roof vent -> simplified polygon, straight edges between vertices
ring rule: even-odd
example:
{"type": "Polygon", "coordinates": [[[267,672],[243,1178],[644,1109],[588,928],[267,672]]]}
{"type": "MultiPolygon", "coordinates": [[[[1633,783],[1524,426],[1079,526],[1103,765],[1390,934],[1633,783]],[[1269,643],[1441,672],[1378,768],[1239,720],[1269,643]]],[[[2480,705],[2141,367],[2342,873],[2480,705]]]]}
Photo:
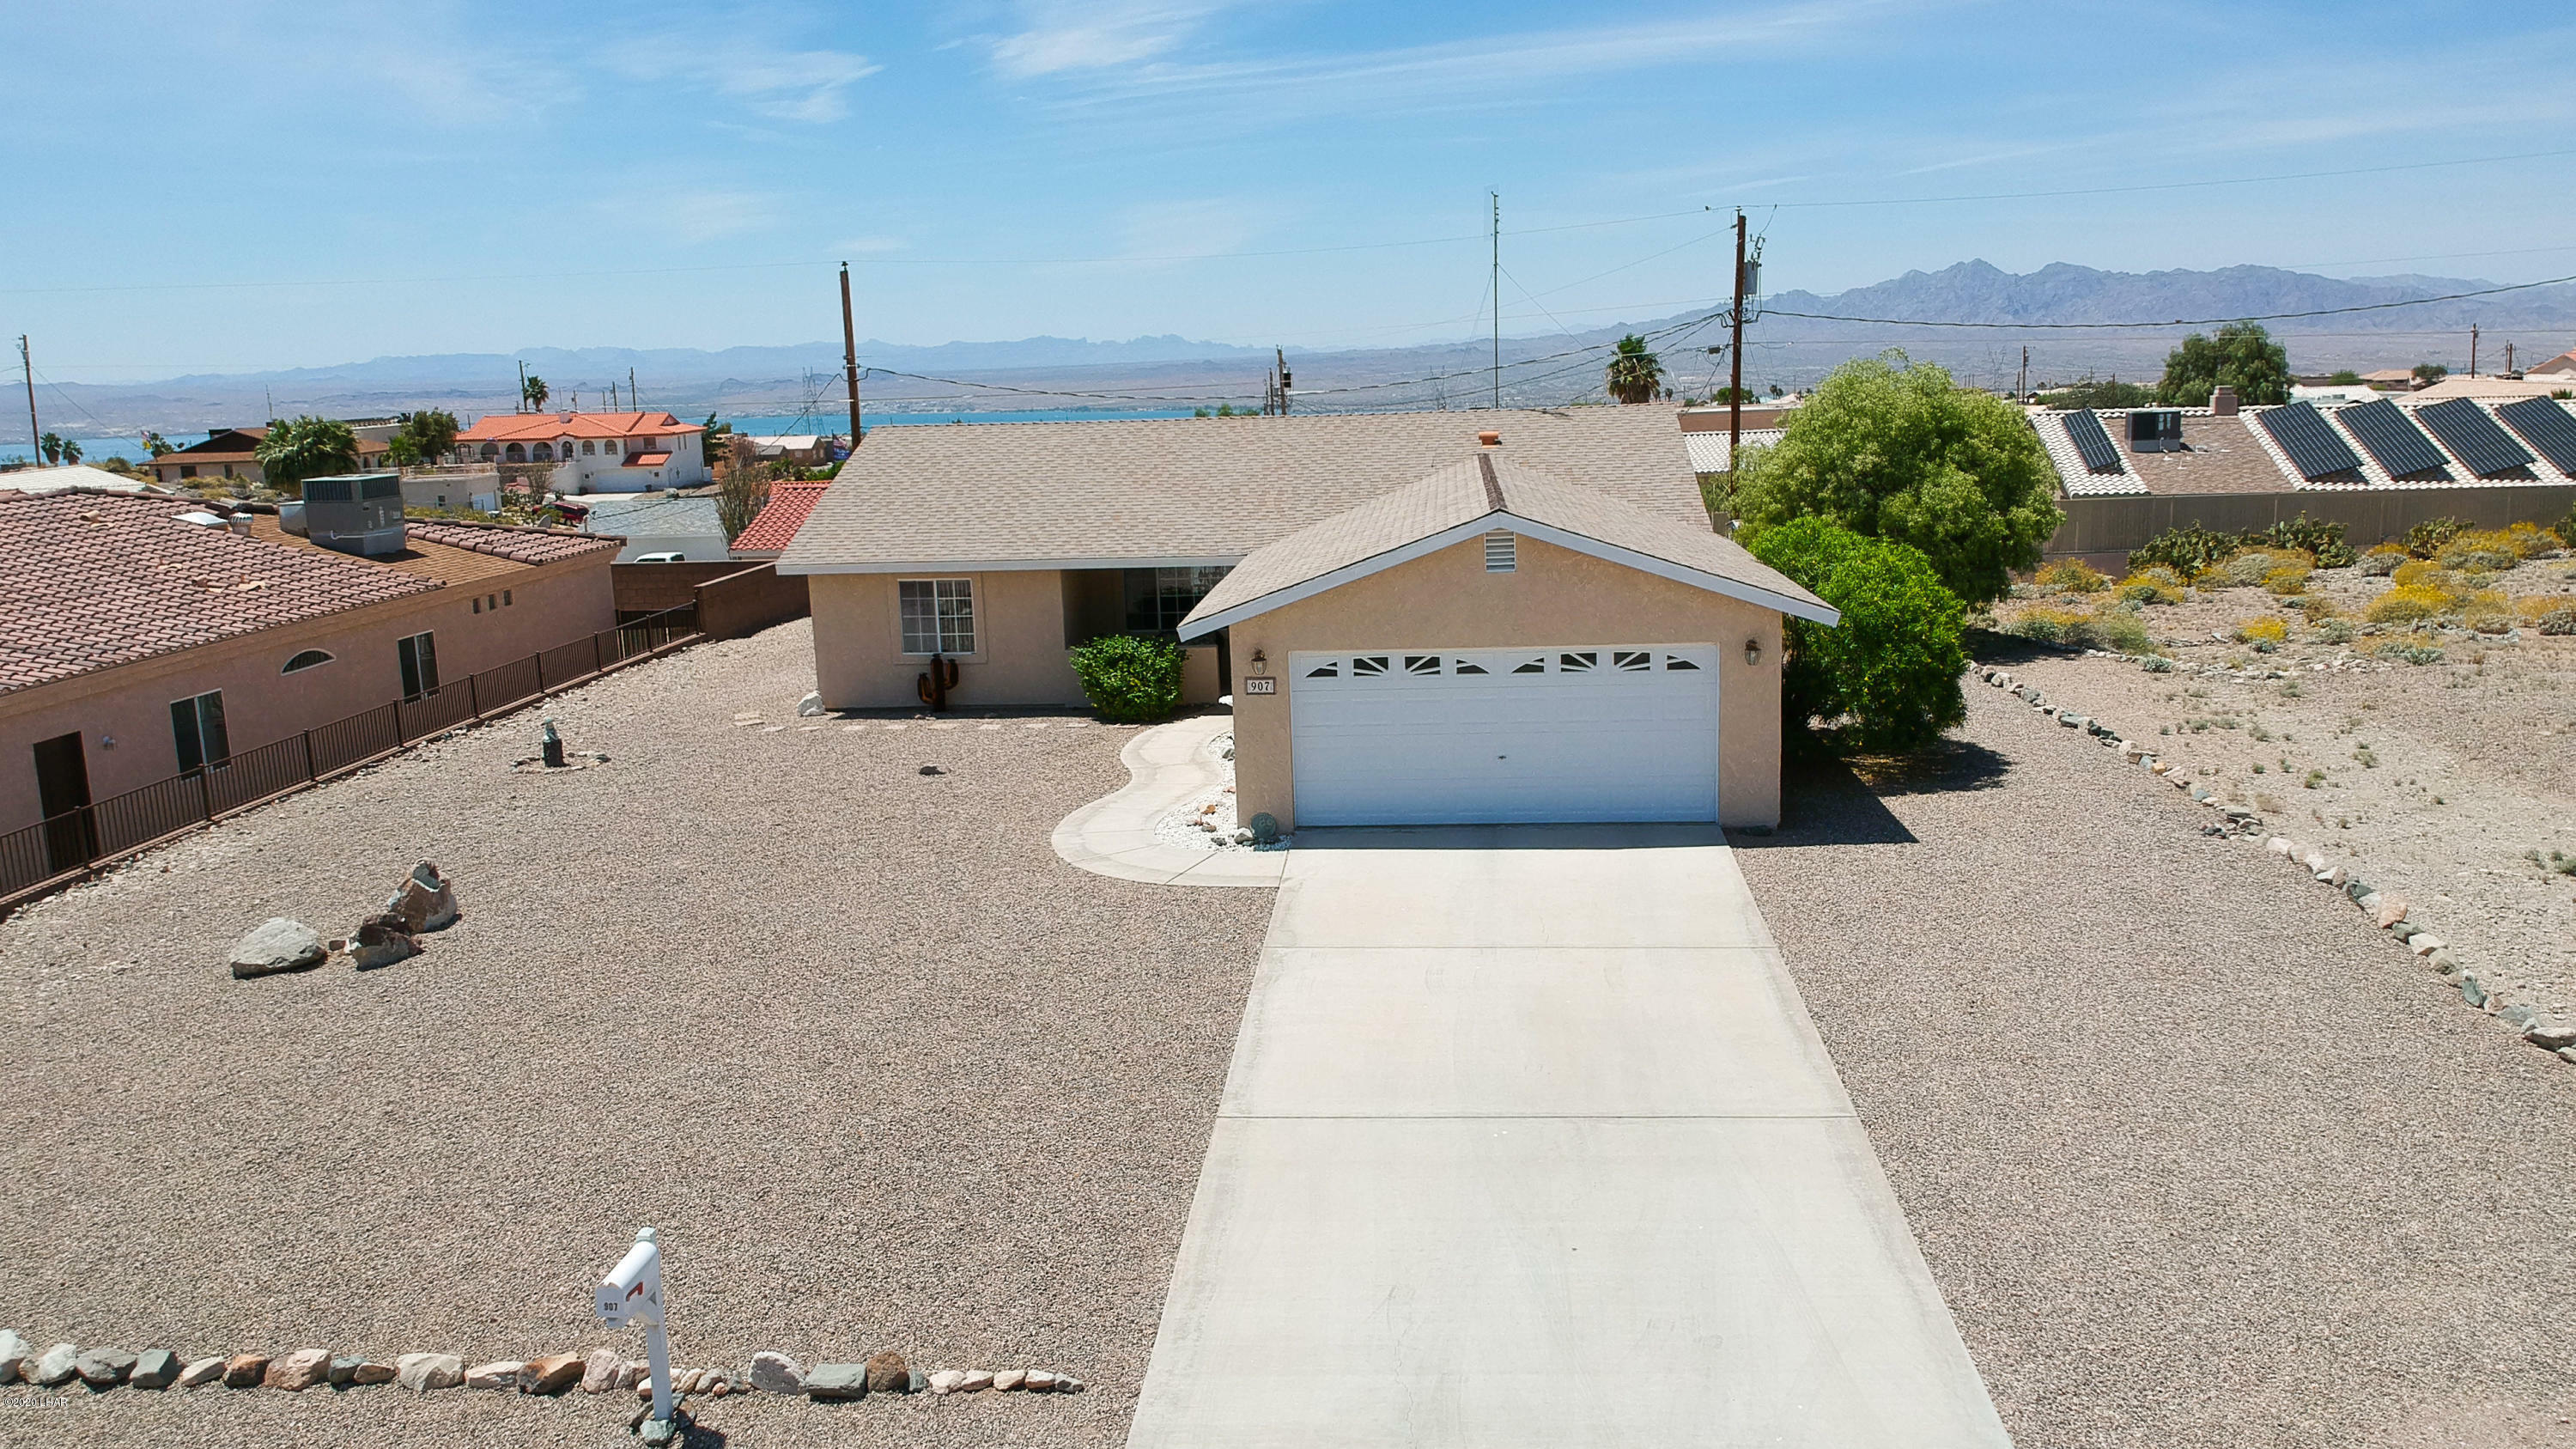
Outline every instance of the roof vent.
{"type": "Polygon", "coordinates": [[[1481,446],[1488,447],[1498,447],[1501,442],[1501,433],[1497,430],[1485,430],[1478,433],[1478,441],[1481,446]]]}
{"type": "Polygon", "coordinates": [[[226,527],[226,519],[221,515],[201,510],[187,512],[176,515],[176,521],[204,528],[220,529],[226,527]]]}
{"type": "Polygon", "coordinates": [[[2239,400],[2232,386],[2222,384],[2215,387],[2209,402],[2210,412],[2216,416],[2235,416],[2239,410],[2239,400]]]}

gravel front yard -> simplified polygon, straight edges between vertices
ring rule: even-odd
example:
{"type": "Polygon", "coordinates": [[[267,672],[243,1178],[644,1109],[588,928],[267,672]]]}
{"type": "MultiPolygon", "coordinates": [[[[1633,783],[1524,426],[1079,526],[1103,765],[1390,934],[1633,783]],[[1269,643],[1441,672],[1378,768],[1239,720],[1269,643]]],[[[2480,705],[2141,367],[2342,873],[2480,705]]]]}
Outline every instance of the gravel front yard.
{"type": "Polygon", "coordinates": [[[2025,1447],[2560,1446],[2576,1444],[2576,1345],[2566,1287],[2576,1229],[2569,1150],[2576,1072],[2481,1015],[2345,902],[2249,843],[2197,834],[2208,813],[2111,752],[1991,689],[1969,689],[1969,725],[1943,768],[1865,786],[1836,771],[1793,782],[1786,828],[1737,852],[2009,1428],[2025,1447]]]}
{"type": "MultiPolygon", "coordinates": [[[[245,1348],[460,1352],[470,1362],[641,1340],[592,1323],[590,1287],[646,1222],[666,1244],[677,1362],[737,1366],[771,1346],[810,1364],[897,1346],[922,1367],[1054,1367],[1088,1380],[1088,1394],[813,1406],[767,1397],[711,1403],[702,1419],[738,1444],[1119,1444],[1144,1370],[1272,898],[1268,892],[1157,890],[1065,867],[1047,845],[1059,818],[1126,781],[1116,753],[1132,732],[1053,717],[858,728],[793,717],[811,677],[810,629],[800,622],[623,672],[550,705],[572,747],[607,751],[611,765],[553,777],[510,772],[534,748],[535,714],[516,716],[253,813],[0,924],[0,1136],[11,1193],[0,1223],[0,1323],[30,1338],[211,1353],[245,1348]],[[466,916],[409,963],[235,982],[222,966],[234,937],[274,913],[343,935],[423,857],[454,877],[466,916]]],[[[537,1401],[481,1392],[60,1393],[0,1388],[0,1444],[600,1444],[618,1437],[632,1400],[537,1401]]]]}

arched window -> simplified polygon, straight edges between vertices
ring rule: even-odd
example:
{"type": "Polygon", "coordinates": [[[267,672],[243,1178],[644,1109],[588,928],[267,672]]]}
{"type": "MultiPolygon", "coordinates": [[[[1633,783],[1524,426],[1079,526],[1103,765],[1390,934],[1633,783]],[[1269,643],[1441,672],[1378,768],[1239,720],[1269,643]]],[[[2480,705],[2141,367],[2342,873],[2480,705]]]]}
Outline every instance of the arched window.
{"type": "Polygon", "coordinates": [[[481,445],[479,452],[480,458],[487,461],[496,459],[499,455],[499,449],[495,443],[486,442],[481,445]]]}
{"type": "Polygon", "coordinates": [[[593,455],[595,452],[595,443],[590,440],[584,440],[581,446],[581,450],[584,455],[593,455]]]}
{"type": "Polygon", "coordinates": [[[282,668],[281,674],[292,674],[333,662],[335,656],[328,652],[316,649],[299,652],[291,657],[282,668]]]}
{"type": "Polygon", "coordinates": [[[541,461],[552,461],[553,453],[550,443],[540,442],[535,445],[533,456],[534,460],[541,461]]]}
{"type": "Polygon", "coordinates": [[[512,462],[526,462],[527,458],[525,447],[520,443],[515,441],[508,444],[504,457],[505,461],[512,462]]]}

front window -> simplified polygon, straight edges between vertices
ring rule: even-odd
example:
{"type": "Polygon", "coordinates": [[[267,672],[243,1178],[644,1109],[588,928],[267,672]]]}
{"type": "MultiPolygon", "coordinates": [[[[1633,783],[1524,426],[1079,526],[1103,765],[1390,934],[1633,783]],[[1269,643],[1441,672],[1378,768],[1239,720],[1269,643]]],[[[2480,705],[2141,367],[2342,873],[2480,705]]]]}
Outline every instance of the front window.
{"type": "Polygon", "coordinates": [[[409,702],[437,692],[439,684],[433,632],[424,632],[398,640],[398,656],[404,700],[409,702]]]}
{"type": "Polygon", "coordinates": [[[596,450],[596,443],[591,440],[583,440],[581,450],[584,455],[594,455],[596,450]]]}
{"type": "Polygon", "coordinates": [[[1136,568],[1123,571],[1127,633],[1168,636],[1230,570],[1224,566],[1136,568]]]}
{"type": "Polygon", "coordinates": [[[957,655],[973,654],[977,646],[971,581],[965,579],[899,580],[899,604],[903,652],[910,655],[950,654],[957,655]]]}
{"type": "Polygon", "coordinates": [[[607,440],[602,444],[603,452],[613,456],[619,454],[619,445],[615,439],[607,440]]]}
{"type": "Polygon", "coordinates": [[[182,774],[225,764],[230,758],[222,695],[220,690],[173,702],[170,706],[178,765],[182,774]]]}

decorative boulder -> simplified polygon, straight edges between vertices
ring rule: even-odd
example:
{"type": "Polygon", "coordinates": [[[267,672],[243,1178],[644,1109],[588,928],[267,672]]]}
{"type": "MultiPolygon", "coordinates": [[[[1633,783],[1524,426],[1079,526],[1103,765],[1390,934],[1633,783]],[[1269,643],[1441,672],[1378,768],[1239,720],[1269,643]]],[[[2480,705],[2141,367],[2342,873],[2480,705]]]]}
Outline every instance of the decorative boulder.
{"type": "Polygon", "coordinates": [[[157,1389],[166,1388],[178,1380],[182,1367],[175,1353],[168,1349],[148,1349],[138,1355],[128,1378],[129,1384],[138,1388],[157,1389]]]}
{"type": "Polygon", "coordinates": [[[454,922],[459,915],[451,882],[441,875],[434,863],[424,861],[417,866],[403,884],[385,903],[385,914],[399,916],[408,935],[443,929],[454,922]]]}
{"type": "Polygon", "coordinates": [[[401,1355],[397,1358],[395,1381],[399,1387],[418,1393],[458,1386],[465,1376],[461,1359],[458,1355],[422,1352],[401,1355]]]}
{"type": "Polygon", "coordinates": [[[362,923],[349,948],[353,964],[359,970],[370,970],[393,964],[419,953],[419,946],[401,916],[388,912],[372,916],[362,923]]]}
{"type": "Polygon", "coordinates": [[[480,1389],[517,1390],[527,1365],[524,1361],[495,1361],[468,1368],[464,1374],[464,1383],[467,1388],[480,1389]]]}
{"type": "Polygon", "coordinates": [[[138,1363],[138,1354],[114,1348],[95,1348],[84,1351],[75,1362],[75,1372],[82,1381],[94,1389],[105,1389],[123,1382],[138,1363]]]}
{"type": "Polygon", "coordinates": [[[358,1386],[368,1386],[394,1382],[398,1372],[396,1365],[373,1361],[364,1361],[358,1366],[349,1382],[358,1386]]]}
{"type": "Polygon", "coordinates": [[[832,1400],[853,1400],[865,1397],[871,1384],[868,1364],[828,1363],[819,1365],[803,1378],[803,1388],[809,1399],[821,1401],[832,1400]]]}
{"type": "Polygon", "coordinates": [[[618,1350],[603,1346],[593,1350],[585,1360],[579,1386],[586,1393],[596,1394],[614,1390],[618,1385],[620,1375],[625,1366],[625,1360],[618,1350]]]}
{"type": "Polygon", "coordinates": [[[80,1355],[77,1344],[62,1342],[54,1345],[37,1358],[26,1371],[28,1379],[39,1386],[50,1387],[65,1383],[75,1376],[80,1355]]]}
{"type": "Polygon", "coordinates": [[[250,1352],[234,1355],[226,1361],[223,1381],[228,1388],[254,1388],[263,1381],[270,1362],[270,1356],[263,1353],[250,1352]]]}
{"type": "Polygon", "coordinates": [[[748,1378],[752,1386],[764,1392],[786,1394],[802,1392],[806,1376],[795,1360],[788,1356],[774,1351],[763,1351],[755,1354],[750,1363],[748,1378]]]}
{"type": "Polygon", "coordinates": [[[522,1372],[519,1385],[522,1392],[539,1395],[559,1394],[569,1388],[581,1378],[584,1366],[580,1357],[569,1352],[542,1357],[528,1362],[522,1372]]]}
{"type": "Polygon", "coordinates": [[[181,1388],[194,1389],[218,1383],[223,1379],[228,1360],[220,1355],[189,1362],[177,1376],[176,1385],[181,1388]]]}
{"type": "Polygon", "coordinates": [[[901,1354],[892,1350],[885,1350],[871,1356],[867,1362],[867,1387],[873,1393],[904,1393],[910,1391],[910,1372],[908,1364],[901,1354]]]}
{"type": "Polygon", "coordinates": [[[800,700],[797,707],[797,714],[801,717],[819,717],[828,713],[819,691],[806,693],[800,700]]]}
{"type": "Polygon", "coordinates": [[[268,1365],[263,1381],[265,1387],[298,1393],[324,1382],[333,1356],[328,1349],[305,1349],[296,1351],[274,1360],[268,1365]]]}
{"type": "Polygon", "coordinates": [[[249,979],[272,974],[309,969],[321,964],[330,954],[318,932],[300,922],[287,918],[272,918],[241,937],[231,952],[230,969],[235,979],[249,979]]]}
{"type": "Polygon", "coordinates": [[[0,1385],[15,1382],[26,1367],[31,1355],[30,1347],[18,1331],[0,1329],[0,1385]]]}

